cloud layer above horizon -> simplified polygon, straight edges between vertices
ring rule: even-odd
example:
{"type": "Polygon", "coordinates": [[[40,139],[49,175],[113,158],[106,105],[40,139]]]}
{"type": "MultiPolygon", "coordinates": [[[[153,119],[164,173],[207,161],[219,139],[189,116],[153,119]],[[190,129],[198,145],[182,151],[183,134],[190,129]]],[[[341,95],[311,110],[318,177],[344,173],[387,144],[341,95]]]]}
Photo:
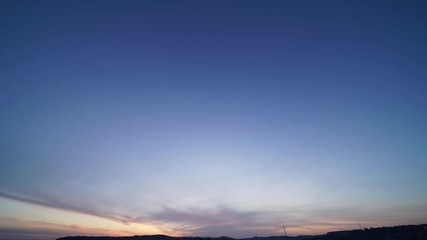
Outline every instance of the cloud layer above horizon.
{"type": "Polygon", "coordinates": [[[322,233],[333,230],[358,228],[357,222],[369,226],[427,223],[427,150],[426,71],[427,60],[425,2],[339,2],[235,2],[163,1],[156,3],[133,1],[122,3],[111,1],[36,2],[2,1],[0,9],[1,53],[0,64],[0,238],[51,238],[74,234],[104,235],[154,234],[245,237],[280,235],[284,224],[292,235],[322,233]]]}

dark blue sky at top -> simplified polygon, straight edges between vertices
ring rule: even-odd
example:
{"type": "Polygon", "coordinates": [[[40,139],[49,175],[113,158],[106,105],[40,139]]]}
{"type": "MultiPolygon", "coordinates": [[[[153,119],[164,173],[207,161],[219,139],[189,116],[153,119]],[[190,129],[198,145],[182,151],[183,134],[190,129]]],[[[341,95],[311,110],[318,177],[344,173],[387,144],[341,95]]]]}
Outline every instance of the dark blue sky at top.
{"type": "MultiPolygon", "coordinates": [[[[407,4],[393,1],[365,2],[350,1],[346,2],[337,1],[324,3],[307,1],[295,2],[272,1],[262,4],[253,1],[209,2],[143,2],[133,1],[123,4],[108,1],[98,2],[18,2],[2,3],[2,65],[18,72],[25,66],[25,72],[36,74],[48,68],[53,74],[94,73],[108,79],[134,73],[158,74],[158,73],[182,75],[188,79],[223,74],[247,79],[231,81],[224,79],[232,87],[243,81],[249,86],[272,85],[283,88],[286,83],[294,87],[299,78],[309,82],[327,81],[322,85],[328,86],[336,84],[363,86],[387,87],[396,88],[400,79],[396,79],[402,72],[414,74],[405,78],[420,78],[425,61],[424,51],[426,34],[423,30],[425,19],[421,1],[407,4]],[[247,80],[256,76],[262,77],[262,83],[247,80]],[[353,83],[353,78],[358,78],[358,83],[353,83]],[[381,79],[374,77],[381,74],[381,79]]],[[[206,87],[208,83],[199,85],[206,87]]]]}
{"type": "Polygon", "coordinates": [[[332,107],[345,112],[347,104],[365,108],[384,100],[386,105],[401,104],[405,107],[420,109],[424,104],[426,50],[425,45],[426,40],[424,8],[422,1],[414,1],[407,4],[396,1],[345,1],[318,2],[308,1],[271,1],[264,3],[254,1],[208,2],[144,2],[134,1],[119,3],[113,1],[73,2],[25,2],[3,1],[1,17],[2,76],[4,80],[3,97],[8,96],[3,103],[18,101],[17,91],[30,98],[46,94],[76,94],[101,94],[106,91],[126,95],[130,91],[137,95],[148,94],[157,102],[169,101],[177,107],[204,108],[214,107],[239,108],[243,107],[276,111],[287,102],[297,107],[301,103],[311,109],[332,107]]]}
{"type": "MultiPolygon", "coordinates": [[[[217,170],[231,162],[236,179],[246,179],[243,169],[247,166],[263,168],[250,177],[261,180],[276,179],[282,189],[289,187],[278,170],[264,170],[264,164],[279,169],[291,168],[289,179],[308,173],[307,182],[322,183],[322,187],[342,185],[342,196],[347,189],[360,189],[360,196],[371,196],[380,190],[381,200],[406,195],[390,205],[422,203],[426,196],[418,190],[425,186],[423,172],[426,168],[427,114],[427,26],[427,1],[0,1],[0,128],[0,194],[39,199],[67,209],[78,209],[79,203],[53,197],[62,195],[68,185],[67,175],[83,179],[74,194],[79,196],[92,191],[89,182],[98,187],[88,206],[99,215],[109,216],[109,206],[97,206],[105,198],[117,203],[117,189],[133,189],[139,187],[109,178],[118,188],[110,190],[103,178],[123,166],[132,166],[136,169],[153,168],[152,172],[165,171],[165,177],[176,175],[183,177],[177,185],[196,180],[184,177],[191,171],[209,175],[205,162],[217,170]]],[[[155,176],[149,174],[140,179],[155,196],[161,196],[162,185],[154,182],[155,176]]],[[[223,190],[220,180],[214,178],[200,184],[223,190]]],[[[236,193],[252,188],[233,180],[236,193]]],[[[261,205],[262,200],[255,199],[253,204],[241,205],[249,208],[261,205]]],[[[232,207],[227,199],[217,204],[232,207]]],[[[210,199],[209,190],[199,194],[210,199]]],[[[367,205],[376,201],[362,197],[367,205]]],[[[143,191],[136,199],[147,199],[143,191]]],[[[122,210],[123,215],[134,213],[128,209],[122,210]]],[[[345,205],[348,201],[343,197],[338,202],[345,205]]],[[[264,193],[265,187],[253,189],[264,193]]]]}
{"type": "Polygon", "coordinates": [[[112,1],[72,2],[27,2],[3,1],[1,10],[2,88],[3,108],[26,109],[37,109],[53,99],[66,102],[104,100],[110,98],[112,104],[120,99],[169,111],[189,111],[193,114],[219,114],[223,111],[248,113],[247,118],[259,115],[295,114],[302,117],[327,116],[327,122],[341,116],[350,118],[379,111],[392,121],[394,115],[415,116],[407,124],[420,124],[417,120],[425,120],[423,109],[425,101],[426,32],[424,28],[426,20],[423,0],[404,3],[397,1],[329,1],[324,3],[311,1],[270,1],[263,3],[254,1],[164,2],[131,1],[122,3],[112,1]]]}

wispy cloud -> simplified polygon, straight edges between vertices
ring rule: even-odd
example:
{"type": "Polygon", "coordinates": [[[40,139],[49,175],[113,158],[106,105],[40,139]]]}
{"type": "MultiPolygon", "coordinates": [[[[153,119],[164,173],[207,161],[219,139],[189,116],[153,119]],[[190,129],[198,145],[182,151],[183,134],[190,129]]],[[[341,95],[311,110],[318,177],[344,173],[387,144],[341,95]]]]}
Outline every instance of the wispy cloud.
{"type": "Polygon", "coordinates": [[[6,218],[0,217],[0,237],[7,239],[53,239],[65,236],[74,236],[78,235],[93,236],[119,236],[134,235],[134,233],[125,231],[97,228],[88,228],[83,226],[77,225],[64,225],[44,222],[19,220],[14,218],[6,218]]]}
{"type": "MultiPolygon", "coordinates": [[[[89,202],[87,206],[80,207],[53,201],[48,198],[21,196],[4,193],[0,193],[0,197],[51,208],[99,217],[124,224],[146,224],[157,226],[160,232],[176,236],[228,236],[237,238],[259,236],[282,235],[282,225],[286,226],[290,235],[308,234],[319,234],[334,230],[354,229],[358,228],[357,221],[368,227],[376,226],[372,221],[377,215],[378,221],[387,226],[386,220],[395,215],[386,215],[379,209],[373,213],[368,210],[361,210],[357,208],[339,207],[334,208],[315,205],[303,205],[275,211],[262,209],[254,210],[241,209],[227,205],[204,207],[197,207],[179,208],[168,205],[159,210],[151,210],[141,208],[141,212],[132,212],[131,208],[127,209],[120,215],[101,210],[89,202]]],[[[65,234],[90,233],[102,235],[109,232],[105,229],[88,229],[75,225],[54,227],[56,224],[38,223],[36,227],[27,227],[35,224],[27,222],[22,229],[16,228],[1,228],[3,235],[12,235],[19,232],[45,235],[54,235],[58,232],[61,236],[65,234]]],[[[418,212],[420,223],[425,220],[425,205],[418,208],[409,209],[407,215],[413,216],[418,212]]],[[[122,235],[127,233],[115,231],[110,235],[122,235]]],[[[393,222],[392,224],[404,224],[407,222],[393,222]]],[[[397,212],[395,216],[402,216],[402,212],[397,212]]],[[[390,208],[385,210],[389,212],[390,208]]]]}
{"type": "Polygon", "coordinates": [[[104,218],[125,224],[128,224],[134,222],[133,218],[123,215],[113,214],[105,212],[93,210],[95,208],[91,208],[91,206],[83,207],[76,207],[75,205],[71,205],[58,201],[50,201],[46,199],[29,196],[21,196],[13,194],[6,193],[0,192],[0,197],[1,197],[26,203],[33,204],[45,207],[57,209],[67,211],[85,214],[98,217],[104,218]]]}
{"type": "Polygon", "coordinates": [[[213,225],[216,224],[223,223],[250,222],[256,219],[262,212],[250,211],[239,211],[223,206],[209,209],[204,209],[196,208],[189,210],[179,210],[167,207],[160,211],[149,216],[151,220],[171,222],[185,222],[205,224],[213,225]]]}
{"type": "MultiPolygon", "coordinates": [[[[185,210],[174,209],[167,207],[160,211],[152,214],[147,217],[154,222],[164,223],[171,226],[171,230],[185,235],[204,236],[219,236],[217,234],[237,237],[241,237],[243,232],[246,236],[251,228],[251,232],[259,232],[260,228],[264,228],[264,224],[260,224],[263,216],[266,213],[255,211],[241,211],[228,207],[223,206],[206,209],[196,208],[185,210]]],[[[253,235],[250,232],[249,235],[253,235]]]]}
{"type": "MultiPolygon", "coordinates": [[[[91,210],[89,205],[85,208],[77,207],[59,202],[54,202],[46,199],[31,197],[24,197],[10,194],[0,193],[0,197],[51,208],[80,213],[103,218],[125,224],[137,223],[158,225],[162,232],[173,235],[212,236],[225,235],[235,237],[249,237],[257,235],[274,235],[281,234],[281,227],[283,223],[289,227],[295,229],[295,233],[304,232],[314,229],[306,229],[311,226],[320,224],[313,219],[308,220],[308,209],[301,208],[300,210],[284,211],[244,210],[238,209],[225,205],[206,208],[195,207],[186,209],[174,208],[169,206],[165,207],[159,211],[154,211],[139,215],[130,217],[131,210],[125,212],[121,215],[115,215],[107,212],[96,210],[91,210]],[[127,212],[130,215],[126,216],[127,212]]],[[[333,220],[332,216],[327,220],[333,220]]],[[[94,205],[92,209],[97,209],[94,205]]]]}
{"type": "MultiPolygon", "coordinates": [[[[337,211],[332,211],[327,214],[323,215],[323,210],[318,210],[311,207],[302,207],[298,210],[278,211],[244,211],[235,209],[228,207],[223,206],[219,207],[206,209],[195,208],[186,210],[181,210],[170,208],[166,208],[147,217],[152,221],[169,224],[171,229],[176,232],[186,235],[201,236],[213,236],[224,235],[234,237],[251,237],[259,235],[268,236],[282,234],[282,225],[286,225],[292,235],[304,234],[313,234],[322,233],[336,229],[350,229],[356,226],[357,220],[353,222],[342,220],[342,215],[337,211]]],[[[342,209],[341,214],[354,214],[353,209],[342,209]]]]}

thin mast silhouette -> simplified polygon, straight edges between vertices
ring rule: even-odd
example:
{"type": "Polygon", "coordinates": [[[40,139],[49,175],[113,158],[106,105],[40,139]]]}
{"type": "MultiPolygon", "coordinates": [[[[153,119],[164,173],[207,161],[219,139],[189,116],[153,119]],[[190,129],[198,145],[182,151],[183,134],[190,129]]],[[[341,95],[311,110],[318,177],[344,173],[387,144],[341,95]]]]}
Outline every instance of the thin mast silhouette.
{"type": "Polygon", "coordinates": [[[283,224],[283,228],[285,236],[286,237],[288,237],[287,234],[286,230],[284,225],[283,224]]]}

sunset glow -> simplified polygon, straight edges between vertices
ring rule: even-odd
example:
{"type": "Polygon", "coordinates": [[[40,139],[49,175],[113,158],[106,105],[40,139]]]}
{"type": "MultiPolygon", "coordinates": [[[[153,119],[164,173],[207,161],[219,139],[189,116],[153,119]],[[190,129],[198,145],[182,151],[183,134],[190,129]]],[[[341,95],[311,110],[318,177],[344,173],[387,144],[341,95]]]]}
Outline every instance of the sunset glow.
{"type": "Polygon", "coordinates": [[[56,239],[60,237],[81,235],[124,236],[155,234],[243,238],[257,236],[281,236],[285,225],[290,236],[317,234],[340,230],[427,223],[427,46],[427,1],[193,1],[79,1],[39,1],[3,0],[0,6],[0,240],[56,239]]]}

